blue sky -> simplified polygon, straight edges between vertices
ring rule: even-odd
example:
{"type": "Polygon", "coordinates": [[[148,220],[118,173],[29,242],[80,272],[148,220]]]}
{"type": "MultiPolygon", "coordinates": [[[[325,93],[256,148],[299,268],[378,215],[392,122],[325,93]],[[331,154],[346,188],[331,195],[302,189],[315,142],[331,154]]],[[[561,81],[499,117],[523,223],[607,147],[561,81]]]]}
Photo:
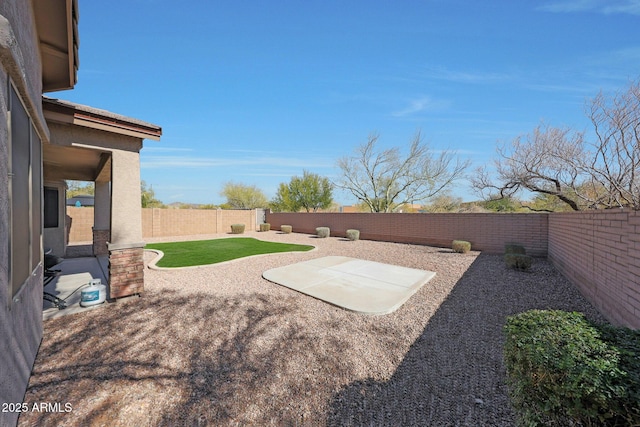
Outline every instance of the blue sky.
{"type": "MultiPolygon", "coordinates": [[[[464,0],[358,1],[250,1],[80,0],[80,78],[74,90],[48,94],[150,122],[163,127],[161,142],[145,141],[141,156],[141,176],[163,202],[222,203],[221,188],[227,180],[260,187],[270,199],[280,183],[306,170],[337,179],[336,159],[351,154],[372,133],[379,133],[381,147],[406,147],[418,129],[433,150],[451,149],[472,162],[472,169],[494,159],[496,144],[529,132],[542,120],[551,125],[590,130],[584,103],[602,90],[608,93],[623,89],[640,75],[640,0],[511,0],[489,1],[464,0]]],[[[459,181],[451,193],[466,200],[478,199],[466,180],[459,181]]],[[[345,205],[356,202],[348,195],[337,191],[336,199],[345,205]]]]}

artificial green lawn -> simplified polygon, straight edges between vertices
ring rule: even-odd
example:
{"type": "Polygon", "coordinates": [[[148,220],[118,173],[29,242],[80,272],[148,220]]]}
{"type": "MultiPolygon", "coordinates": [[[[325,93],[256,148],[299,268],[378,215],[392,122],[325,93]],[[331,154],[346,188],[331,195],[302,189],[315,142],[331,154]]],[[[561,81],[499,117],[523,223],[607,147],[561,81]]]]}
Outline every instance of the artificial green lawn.
{"type": "Polygon", "coordinates": [[[163,243],[146,244],[145,249],[156,249],[163,252],[164,256],[156,265],[160,267],[183,267],[212,264],[249,256],[262,254],[297,251],[309,251],[315,247],[312,246],[261,241],[253,238],[225,238],[210,240],[163,243]]]}

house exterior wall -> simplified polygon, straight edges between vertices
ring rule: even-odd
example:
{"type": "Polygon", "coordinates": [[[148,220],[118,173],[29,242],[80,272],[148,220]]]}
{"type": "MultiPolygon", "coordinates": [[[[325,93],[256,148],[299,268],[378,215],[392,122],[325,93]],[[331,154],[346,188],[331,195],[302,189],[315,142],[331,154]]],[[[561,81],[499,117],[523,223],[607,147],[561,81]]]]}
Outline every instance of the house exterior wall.
{"type": "Polygon", "coordinates": [[[111,213],[111,223],[110,250],[113,245],[118,246],[114,249],[120,249],[134,245],[142,246],[141,203],[140,170],[139,151],[113,150],[111,154],[112,158],[111,213]]]}
{"type": "Polygon", "coordinates": [[[611,322],[640,330],[640,211],[624,211],[606,210],[602,211],[555,213],[549,216],[549,258],[556,268],[576,286],[611,322]]]}
{"type": "Polygon", "coordinates": [[[291,225],[294,232],[315,234],[315,228],[321,226],[329,227],[333,236],[345,236],[347,228],[360,230],[360,238],[365,239],[430,245],[442,247],[451,247],[452,240],[465,240],[470,242],[473,250],[481,250],[490,253],[503,253],[505,243],[517,243],[523,245],[530,255],[540,257],[547,256],[547,214],[498,214],[494,213],[462,214],[435,213],[425,214],[393,213],[378,214],[366,213],[272,213],[268,212],[265,221],[271,224],[271,228],[279,230],[281,225],[291,225]]]}
{"type": "MultiPolygon", "coordinates": [[[[19,292],[12,299],[10,282],[9,226],[10,206],[8,198],[9,134],[7,123],[8,93],[9,81],[11,81],[25,104],[26,110],[42,140],[46,141],[48,137],[41,107],[41,95],[42,91],[40,58],[37,45],[37,40],[31,1],[0,1],[0,3],[0,225],[0,349],[0,404],[12,402],[22,402],[32,368],[42,336],[42,265],[37,268],[19,292]]],[[[17,421],[18,413],[1,411],[0,416],[0,425],[14,425],[17,421]]]]}

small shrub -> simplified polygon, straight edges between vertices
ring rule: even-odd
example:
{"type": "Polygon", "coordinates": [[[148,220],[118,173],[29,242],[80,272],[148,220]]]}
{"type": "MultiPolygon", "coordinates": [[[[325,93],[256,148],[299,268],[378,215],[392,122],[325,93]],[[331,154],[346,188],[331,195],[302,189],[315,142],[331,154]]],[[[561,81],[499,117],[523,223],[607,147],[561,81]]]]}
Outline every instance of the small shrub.
{"type": "Polygon", "coordinates": [[[245,230],[245,225],[243,224],[232,224],[231,227],[231,233],[234,234],[243,234],[245,230]]]}
{"type": "Polygon", "coordinates": [[[354,241],[359,240],[359,236],[360,234],[359,230],[353,229],[350,229],[346,230],[346,236],[349,240],[354,241]]]}
{"type": "Polygon", "coordinates": [[[535,426],[560,425],[640,425],[640,361],[637,356],[640,349],[640,331],[590,323],[581,313],[558,311],[532,310],[508,318],[504,330],[506,337],[504,348],[504,358],[507,371],[507,381],[510,398],[518,416],[520,425],[535,426]]]}
{"type": "Polygon", "coordinates": [[[270,231],[270,224],[268,223],[261,223],[259,226],[259,228],[261,232],[265,232],[270,231]]]}
{"type": "Polygon", "coordinates": [[[526,251],[524,247],[520,245],[516,244],[506,244],[505,247],[505,254],[518,254],[525,255],[526,251]]]}
{"type": "Polygon", "coordinates": [[[452,243],[452,250],[458,253],[466,253],[470,251],[471,249],[471,243],[467,241],[459,240],[453,240],[452,243]]]}
{"type": "Polygon", "coordinates": [[[532,258],[528,255],[509,253],[504,255],[504,259],[507,266],[514,269],[523,271],[527,270],[531,267],[532,263],[532,258]]]}
{"type": "Polygon", "coordinates": [[[282,233],[289,234],[292,232],[292,226],[290,225],[281,225],[280,229],[282,233]]]}
{"type": "Polygon", "coordinates": [[[329,237],[330,233],[330,228],[328,227],[317,227],[316,229],[316,233],[318,238],[325,238],[329,237]]]}

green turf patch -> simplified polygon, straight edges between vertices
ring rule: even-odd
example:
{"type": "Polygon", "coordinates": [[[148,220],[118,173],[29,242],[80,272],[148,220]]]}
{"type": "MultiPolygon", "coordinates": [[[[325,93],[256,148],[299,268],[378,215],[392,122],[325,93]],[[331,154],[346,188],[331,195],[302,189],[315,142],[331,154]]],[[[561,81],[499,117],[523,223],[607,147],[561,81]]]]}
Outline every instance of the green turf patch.
{"type": "Polygon", "coordinates": [[[261,241],[255,238],[225,238],[210,240],[163,243],[147,244],[144,249],[156,249],[163,252],[164,256],[156,265],[160,267],[173,268],[212,264],[254,255],[273,253],[301,251],[308,251],[314,248],[313,246],[261,241]]]}

